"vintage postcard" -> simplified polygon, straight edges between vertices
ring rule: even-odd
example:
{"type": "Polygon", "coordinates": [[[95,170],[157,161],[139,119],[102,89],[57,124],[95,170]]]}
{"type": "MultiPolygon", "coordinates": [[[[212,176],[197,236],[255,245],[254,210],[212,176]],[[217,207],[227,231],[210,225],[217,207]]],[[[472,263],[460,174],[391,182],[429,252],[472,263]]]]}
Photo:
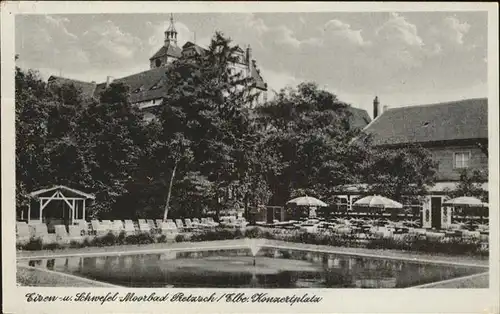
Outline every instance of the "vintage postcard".
{"type": "Polygon", "coordinates": [[[498,84],[498,4],[484,3],[145,2],[6,2],[1,5],[2,190],[3,312],[8,313],[430,313],[499,313],[498,84]]]}

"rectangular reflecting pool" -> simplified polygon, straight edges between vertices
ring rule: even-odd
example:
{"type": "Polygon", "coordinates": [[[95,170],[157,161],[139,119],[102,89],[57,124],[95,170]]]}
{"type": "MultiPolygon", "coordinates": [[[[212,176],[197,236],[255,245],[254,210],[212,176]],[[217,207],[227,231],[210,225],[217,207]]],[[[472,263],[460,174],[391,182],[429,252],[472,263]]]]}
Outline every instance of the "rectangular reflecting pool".
{"type": "Polygon", "coordinates": [[[236,249],[212,251],[180,252],[168,251],[164,253],[112,256],[84,257],[66,257],[32,260],[20,260],[20,264],[38,267],[126,287],[182,287],[203,288],[208,287],[227,288],[231,287],[244,288],[404,288],[480,273],[486,271],[485,267],[453,266],[386,259],[343,255],[327,253],[318,253],[296,250],[286,250],[270,248],[261,248],[255,257],[249,249],[236,249]]]}

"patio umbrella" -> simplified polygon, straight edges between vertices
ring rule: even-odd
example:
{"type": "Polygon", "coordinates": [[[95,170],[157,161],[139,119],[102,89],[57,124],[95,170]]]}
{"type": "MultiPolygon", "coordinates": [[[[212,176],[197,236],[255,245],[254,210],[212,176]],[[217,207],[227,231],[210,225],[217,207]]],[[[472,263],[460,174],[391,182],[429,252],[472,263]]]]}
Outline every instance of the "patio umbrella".
{"type": "Polygon", "coordinates": [[[289,204],[295,204],[299,206],[321,207],[326,207],[329,205],[316,198],[307,196],[302,196],[304,197],[298,197],[291,200],[286,203],[289,204]]]}
{"type": "Polygon", "coordinates": [[[403,205],[400,203],[385,197],[378,195],[373,195],[371,196],[367,196],[362,198],[358,200],[353,204],[356,206],[365,207],[386,208],[403,208],[403,205]]]}
{"type": "MultiPolygon", "coordinates": [[[[488,203],[483,203],[480,199],[473,197],[465,196],[461,196],[463,197],[459,197],[452,199],[451,199],[443,203],[443,206],[448,206],[462,208],[484,208],[488,207],[488,203]]],[[[465,210],[462,213],[463,215],[464,220],[466,216],[465,210]]],[[[480,217],[481,223],[483,220],[483,215],[481,212],[481,219],[480,217]]]]}
{"type": "Polygon", "coordinates": [[[464,196],[456,198],[447,201],[443,203],[444,206],[463,207],[487,207],[488,205],[477,198],[473,197],[464,196]]]}

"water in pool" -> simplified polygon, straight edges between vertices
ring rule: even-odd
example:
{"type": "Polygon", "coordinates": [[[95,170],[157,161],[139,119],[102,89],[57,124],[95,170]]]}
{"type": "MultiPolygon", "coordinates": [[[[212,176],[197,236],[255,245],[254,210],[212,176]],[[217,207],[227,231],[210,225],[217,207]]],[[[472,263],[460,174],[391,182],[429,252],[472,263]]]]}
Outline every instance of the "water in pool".
{"type": "Polygon", "coordinates": [[[226,288],[230,287],[251,288],[402,288],[464,276],[485,271],[479,267],[452,266],[424,264],[414,262],[310,252],[262,248],[255,258],[249,249],[190,252],[167,252],[159,254],[150,254],[94,257],[67,257],[51,259],[23,261],[21,263],[80,276],[87,278],[127,287],[213,287],[226,288]]]}

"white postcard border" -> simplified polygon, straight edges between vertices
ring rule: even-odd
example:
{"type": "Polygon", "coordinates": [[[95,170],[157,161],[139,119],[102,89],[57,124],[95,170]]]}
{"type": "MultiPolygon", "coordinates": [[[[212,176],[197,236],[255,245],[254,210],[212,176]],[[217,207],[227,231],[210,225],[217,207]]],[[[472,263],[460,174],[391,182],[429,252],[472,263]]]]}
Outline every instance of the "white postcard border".
{"type": "MultiPolygon", "coordinates": [[[[402,313],[499,313],[499,225],[498,172],[499,168],[498,153],[499,134],[498,129],[498,6],[494,3],[378,3],[370,2],[351,3],[261,2],[208,2],[91,2],[1,2],[2,39],[1,44],[2,61],[1,102],[2,129],[1,137],[2,159],[2,239],[4,312],[9,313],[38,313],[95,312],[116,313],[215,312],[219,313],[234,312],[248,313],[265,312],[271,313],[286,312],[334,312],[357,313],[373,312],[402,313]],[[103,293],[116,290],[109,288],[37,288],[17,287],[15,281],[16,258],[15,245],[15,209],[14,104],[14,18],[16,14],[73,13],[133,13],[208,12],[307,12],[335,11],[353,12],[358,11],[488,11],[489,118],[489,177],[490,199],[490,289],[421,289],[378,289],[374,290],[352,289],[300,289],[302,293],[314,294],[323,297],[323,302],[316,304],[265,304],[251,303],[241,304],[219,303],[174,304],[136,303],[109,303],[104,305],[85,303],[26,303],[24,295],[28,292],[39,292],[64,295],[87,291],[103,293]]],[[[207,294],[219,291],[227,292],[227,289],[117,289],[123,293],[131,290],[141,295],[149,291],[159,293],[167,291],[203,291],[207,294]]],[[[292,289],[280,290],[268,290],[272,295],[291,294],[292,289]]],[[[256,289],[238,289],[255,294],[256,289]]]]}

